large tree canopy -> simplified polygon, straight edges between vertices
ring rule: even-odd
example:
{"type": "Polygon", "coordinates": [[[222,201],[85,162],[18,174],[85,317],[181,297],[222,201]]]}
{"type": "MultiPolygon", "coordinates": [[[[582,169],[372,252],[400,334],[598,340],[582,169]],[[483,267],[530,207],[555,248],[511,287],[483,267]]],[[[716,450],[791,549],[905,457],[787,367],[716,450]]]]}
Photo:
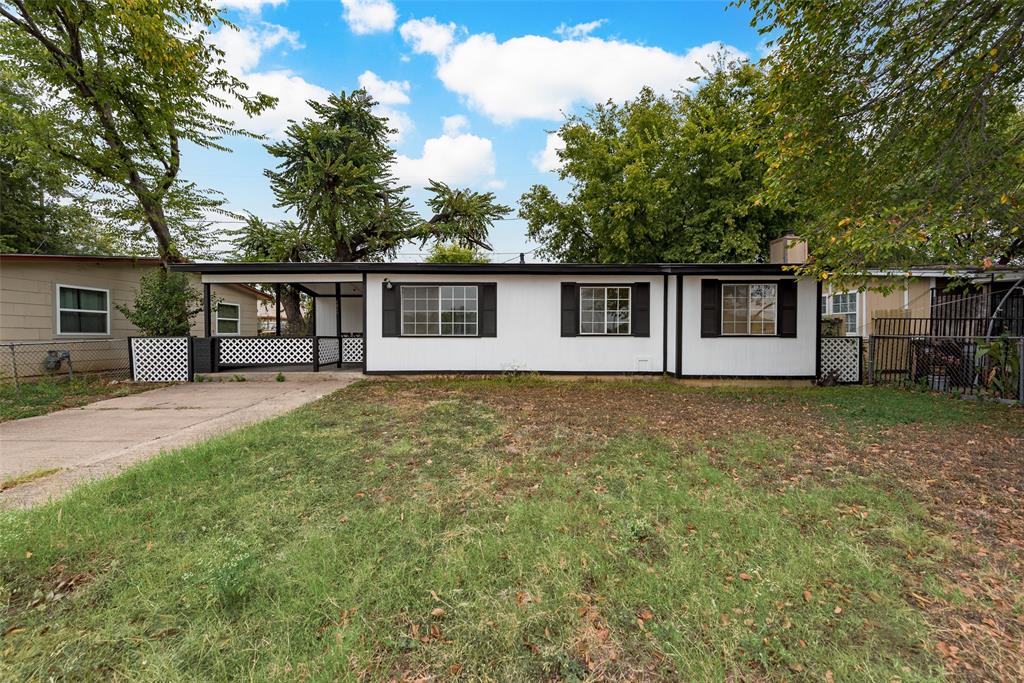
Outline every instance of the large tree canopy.
{"type": "Polygon", "coordinates": [[[219,198],[180,179],[182,143],[186,141],[204,147],[223,149],[219,142],[223,135],[244,133],[216,112],[232,101],[238,102],[251,115],[274,103],[273,97],[248,94],[246,86],[223,67],[223,53],[210,43],[208,29],[224,22],[215,3],[202,0],[8,0],[0,3],[0,69],[4,78],[16,80],[35,96],[32,110],[4,102],[26,142],[26,152],[46,161],[59,161],[94,185],[91,190],[107,196],[109,217],[132,232],[145,225],[164,262],[177,259],[182,248],[200,243],[203,212],[220,207],[219,198]]]}
{"type": "Polygon", "coordinates": [[[29,108],[31,100],[25,93],[17,91],[14,83],[0,81],[0,252],[40,254],[80,253],[104,254],[116,249],[115,243],[98,229],[88,201],[83,200],[76,191],[74,179],[59,161],[41,159],[25,153],[25,144],[8,108],[3,103],[16,103],[29,108]]]}
{"type": "Polygon", "coordinates": [[[767,242],[792,225],[793,215],[782,198],[771,204],[759,200],[766,165],[757,157],[768,118],[758,104],[763,75],[753,64],[727,64],[720,60],[694,94],[680,93],[672,98],[659,97],[646,88],[632,101],[599,105],[580,116],[571,116],[558,131],[566,147],[559,154],[561,179],[572,181],[568,199],[563,202],[546,186],[536,185],[520,198],[520,215],[528,221],[528,235],[542,245],[539,254],[568,262],[718,262],[759,260],[767,254],[767,242]]]}
{"type": "Polygon", "coordinates": [[[969,265],[1018,262],[1024,257],[1021,205],[1024,194],[1024,126],[1020,110],[1024,88],[1024,3],[998,0],[845,0],[825,3],[802,0],[744,0],[755,12],[755,24],[775,39],[766,62],[769,69],[767,105],[773,117],[775,140],[766,150],[768,201],[801,185],[809,222],[802,228],[814,257],[810,272],[852,276],[869,266],[904,267],[925,261],[969,265]]]}
{"type": "MultiPolygon", "coordinates": [[[[512,211],[496,201],[494,194],[454,188],[438,181],[429,181],[427,205],[432,213],[428,219],[419,216],[405,195],[409,187],[400,185],[391,170],[396,156],[388,141],[389,129],[386,119],[373,115],[374,100],[361,89],[330,96],[326,102],[309,101],[313,116],[289,126],[284,140],[265,146],[279,162],[276,168],[265,171],[277,200],[277,206],[293,211],[298,219],[271,223],[251,216],[245,227],[234,234],[238,255],[245,260],[310,262],[315,261],[379,261],[393,256],[403,243],[432,241],[474,253],[478,249],[490,249],[486,239],[493,222],[512,211]]],[[[299,291],[286,286],[281,293],[292,333],[305,327],[299,291]]]]}
{"type": "Polygon", "coordinates": [[[430,181],[428,205],[434,214],[428,219],[419,218],[406,197],[408,187],[400,185],[392,172],[396,152],[389,146],[387,120],[373,114],[374,100],[362,89],[330,96],[326,102],[309,101],[314,116],[291,124],[283,141],[267,145],[267,149],[279,162],[277,168],[265,171],[280,206],[294,212],[312,240],[326,256],[338,261],[379,260],[393,255],[402,242],[439,240],[488,249],[487,234],[494,221],[511,211],[497,202],[493,194],[454,189],[441,182],[430,181]]]}

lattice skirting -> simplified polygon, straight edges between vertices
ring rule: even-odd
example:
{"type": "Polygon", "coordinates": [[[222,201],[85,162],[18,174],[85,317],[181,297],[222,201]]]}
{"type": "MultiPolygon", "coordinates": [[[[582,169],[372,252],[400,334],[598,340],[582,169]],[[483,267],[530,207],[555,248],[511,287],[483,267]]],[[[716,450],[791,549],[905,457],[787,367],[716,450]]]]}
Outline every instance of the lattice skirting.
{"type": "Polygon", "coordinates": [[[318,345],[319,365],[337,364],[339,362],[340,346],[339,339],[335,337],[324,337],[318,339],[318,345]]]}
{"type": "Polygon", "coordinates": [[[860,375],[861,337],[822,337],[821,342],[821,371],[823,376],[830,371],[836,373],[838,381],[844,383],[860,383],[860,375]]]}
{"type": "Polygon", "coordinates": [[[255,338],[235,337],[219,337],[218,342],[218,364],[226,366],[286,365],[291,364],[313,364],[313,339],[309,337],[280,338],[276,337],[255,338]]]}
{"type": "Polygon", "coordinates": [[[132,376],[134,381],[148,382],[189,381],[189,339],[185,337],[138,337],[131,339],[130,351],[132,364],[132,376]]]}
{"type": "Polygon", "coordinates": [[[346,337],[342,339],[342,363],[362,363],[364,356],[364,339],[360,337],[346,337]]]}

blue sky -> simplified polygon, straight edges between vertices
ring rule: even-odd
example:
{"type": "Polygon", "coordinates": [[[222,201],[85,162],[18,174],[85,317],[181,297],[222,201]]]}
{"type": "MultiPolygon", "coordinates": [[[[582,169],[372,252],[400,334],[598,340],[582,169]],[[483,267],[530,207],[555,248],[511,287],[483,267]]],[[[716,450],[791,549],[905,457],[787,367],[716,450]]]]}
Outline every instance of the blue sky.
{"type": "MultiPolygon", "coordinates": [[[[273,138],[281,136],[288,119],[302,118],[309,112],[304,100],[363,86],[381,102],[380,109],[401,132],[392,140],[399,155],[395,170],[421,210],[426,177],[496,193],[501,201],[515,207],[519,196],[535,182],[557,186],[554,132],[566,112],[575,112],[600,100],[630,98],[645,84],[665,93],[687,85],[687,80],[719,49],[756,59],[763,39],[750,25],[749,11],[719,2],[403,2],[380,0],[220,0],[239,31],[220,29],[213,39],[227,54],[226,65],[254,88],[281,98],[277,108],[253,120],[231,113],[242,126],[273,138]]],[[[232,210],[248,210],[270,220],[286,215],[277,207],[262,170],[274,163],[259,141],[229,137],[232,154],[192,148],[186,151],[183,170],[186,178],[224,193],[232,210]]],[[[533,248],[521,219],[500,221],[490,234],[498,262],[533,248]]],[[[402,260],[419,260],[417,245],[402,248],[402,260]]]]}

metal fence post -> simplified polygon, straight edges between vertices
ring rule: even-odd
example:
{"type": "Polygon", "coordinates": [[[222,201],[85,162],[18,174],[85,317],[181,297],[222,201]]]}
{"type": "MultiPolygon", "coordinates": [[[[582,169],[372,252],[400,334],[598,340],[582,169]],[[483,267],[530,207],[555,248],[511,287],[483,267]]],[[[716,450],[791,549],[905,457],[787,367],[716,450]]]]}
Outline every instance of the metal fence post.
{"type": "Polygon", "coordinates": [[[9,345],[11,355],[12,367],[12,371],[16,389],[20,391],[20,385],[18,373],[17,362],[17,356],[14,344],[9,345]]]}
{"type": "MultiPolygon", "coordinates": [[[[1024,336],[1017,339],[1017,383],[1017,402],[1024,407],[1024,336]]],[[[1007,352],[1007,356],[1011,355],[1007,352]]],[[[1011,360],[1009,357],[1007,360],[1011,360]]]]}

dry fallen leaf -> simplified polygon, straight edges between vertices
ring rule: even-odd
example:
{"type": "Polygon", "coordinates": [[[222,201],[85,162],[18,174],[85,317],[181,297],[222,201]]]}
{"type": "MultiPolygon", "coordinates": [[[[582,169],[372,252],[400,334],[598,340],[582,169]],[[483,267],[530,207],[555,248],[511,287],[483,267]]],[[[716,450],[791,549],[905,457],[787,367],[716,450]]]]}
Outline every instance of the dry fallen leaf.
{"type": "Polygon", "coordinates": [[[812,599],[812,593],[809,591],[805,590],[803,593],[803,598],[805,602],[810,602],[812,599]]]}
{"type": "Polygon", "coordinates": [[[431,612],[431,616],[438,618],[444,617],[446,612],[443,608],[437,607],[439,608],[434,608],[431,612]]]}
{"type": "Polygon", "coordinates": [[[739,572],[739,578],[744,581],[749,581],[753,578],[749,574],[745,572],[741,572],[740,574],[739,572]]]}

